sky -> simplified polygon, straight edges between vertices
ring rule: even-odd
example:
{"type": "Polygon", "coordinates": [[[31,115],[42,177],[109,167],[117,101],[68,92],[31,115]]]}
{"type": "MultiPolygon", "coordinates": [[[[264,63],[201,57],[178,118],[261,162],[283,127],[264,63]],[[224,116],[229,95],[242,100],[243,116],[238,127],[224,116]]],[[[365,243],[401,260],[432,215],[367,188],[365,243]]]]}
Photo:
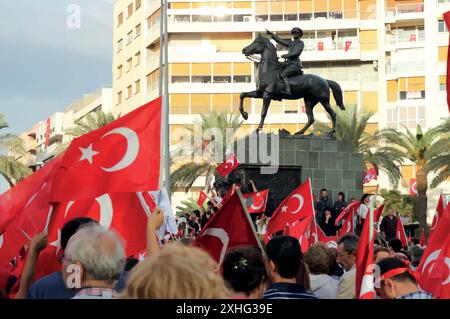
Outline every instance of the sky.
{"type": "Polygon", "coordinates": [[[13,0],[15,1],[0,1],[0,112],[4,113],[10,128],[1,130],[0,134],[13,133],[18,134],[31,128],[33,124],[45,120],[54,112],[62,111],[74,101],[102,86],[110,86],[112,82],[113,0],[13,0]]]}

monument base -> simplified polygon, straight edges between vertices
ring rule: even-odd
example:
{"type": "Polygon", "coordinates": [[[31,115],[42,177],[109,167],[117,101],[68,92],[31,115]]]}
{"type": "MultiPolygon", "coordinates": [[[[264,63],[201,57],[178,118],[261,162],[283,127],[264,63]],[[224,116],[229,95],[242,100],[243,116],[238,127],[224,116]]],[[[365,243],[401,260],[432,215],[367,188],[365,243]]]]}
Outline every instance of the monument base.
{"type": "MultiPolygon", "coordinates": [[[[258,189],[270,188],[270,198],[266,213],[270,216],[273,211],[288,194],[307,179],[311,178],[313,193],[318,197],[322,188],[327,188],[330,199],[336,200],[338,192],[344,192],[348,203],[351,199],[360,199],[363,193],[363,186],[364,164],[362,154],[352,152],[351,142],[345,141],[338,141],[333,138],[326,137],[281,135],[260,133],[259,135],[253,134],[245,137],[237,142],[235,146],[235,152],[241,164],[236,171],[240,173],[242,180],[242,185],[248,185],[250,179],[254,181],[258,189]],[[278,164],[278,170],[272,169],[272,173],[262,172],[262,168],[274,167],[278,164]]],[[[243,190],[248,192],[248,186],[243,190]]]]}

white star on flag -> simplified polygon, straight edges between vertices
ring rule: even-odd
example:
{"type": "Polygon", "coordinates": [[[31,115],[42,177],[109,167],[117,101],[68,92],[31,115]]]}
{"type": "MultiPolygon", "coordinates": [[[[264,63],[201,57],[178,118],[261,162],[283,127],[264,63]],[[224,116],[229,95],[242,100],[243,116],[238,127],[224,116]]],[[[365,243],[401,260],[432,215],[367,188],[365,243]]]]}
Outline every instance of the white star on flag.
{"type": "Polygon", "coordinates": [[[59,228],[57,231],[57,240],[49,244],[51,246],[57,247],[56,248],[56,255],[58,254],[60,249],[61,249],[61,232],[59,228]]]}
{"type": "Polygon", "coordinates": [[[282,206],[281,210],[283,213],[287,211],[287,206],[285,205],[283,206],[282,206]]]}
{"type": "Polygon", "coordinates": [[[93,162],[93,157],[98,154],[100,153],[92,149],[93,145],[92,143],[86,148],[79,147],[79,148],[82,153],[82,155],[79,161],[88,160],[91,165],[93,162]]]}
{"type": "Polygon", "coordinates": [[[143,261],[145,258],[145,253],[139,253],[138,255],[138,259],[139,261],[143,261]]]}

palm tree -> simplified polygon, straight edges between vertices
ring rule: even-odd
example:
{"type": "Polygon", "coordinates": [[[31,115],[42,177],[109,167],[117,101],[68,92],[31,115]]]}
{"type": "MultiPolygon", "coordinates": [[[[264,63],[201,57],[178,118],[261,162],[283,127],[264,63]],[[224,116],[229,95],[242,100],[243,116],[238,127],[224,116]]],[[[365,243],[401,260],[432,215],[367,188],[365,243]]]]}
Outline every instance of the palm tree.
{"type": "MultiPolygon", "coordinates": [[[[90,113],[82,118],[75,121],[75,126],[65,130],[65,134],[71,137],[71,139],[78,137],[100,128],[108,124],[117,119],[120,115],[119,114],[116,118],[111,112],[107,113],[101,110],[99,110],[94,113],[90,113]]],[[[57,149],[57,153],[60,154],[69,146],[70,142],[66,142],[59,145],[57,149]]]]}
{"type": "Polygon", "coordinates": [[[434,172],[435,176],[431,183],[431,187],[434,188],[438,186],[442,182],[446,180],[450,177],[450,117],[448,117],[445,122],[436,128],[437,133],[440,134],[440,138],[435,144],[439,143],[434,149],[438,152],[432,155],[426,166],[426,170],[429,172],[434,172]]]}
{"type": "MultiPolygon", "coordinates": [[[[203,136],[198,134],[203,134],[209,130],[214,133],[208,146],[202,144],[201,149],[203,155],[199,158],[195,158],[195,161],[191,161],[183,164],[175,169],[171,175],[171,182],[174,187],[184,187],[187,193],[199,176],[203,176],[210,177],[216,174],[214,162],[210,156],[205,156],[205,149],[209,149],[212,156],[220,155],[225,155],[227,150],[228,144],[227,135],[231,139],[242,124],[239,115],[230,115],[214,111],[206,114],[201,114],[201,120],[195,122],[195,125],[201,127],[201,131],[198,132],[194,127],[187,128],[194,138],[194,141],[198,140],[204,143],[203,136]]],[[[194,150],[190,156],[195,155],[194,150]]],[[[201,146],[195,145],[197,148],[201,146]]]]}
{"type": "MultiPolygon", "coordinates": [[[[371,135],[365,131],[369,120],[374,114],[373,112],[362,110],[359,112],[356,105],[351,105],[343,112],[337,112],[336,127],[336,139],[339,141],[350,141],[353,153],[363,153],[364,163],[373,165],[378,175],[381,170],[387,174],[392,183],[396,181],[400,178],[400,171],[399,169],[400,161],[391,154],[383,150],[375,148],[377,144],[377,134],[371,135]]],[[[329,131],[328,125],[324,123],[314,124],[313,133],[323,135],[329,131]]]]}
{"type": "Polygon", "coordinates": [[[448,176],[448,162],[442,162],[442,158],[448,157],[448,148],[449,144],[448,137],[448,131],[443,133],[443,126],[436,128],[432,128],[424,132],[419,124],[415,134],[406,127],[404,132],[389,128],[381,131],[378,136],[381,144],[378,148],[380,152],[387,154],[401,160],[410,160],[416,167],[416,178],[418,195],[417,200],[416,218],[419,222],[422,229],[425,229],[425,234],[428,235],[428,230],[426,221],[427,203],[426,193],[428,188],[428,174],[434,171],[438,173],[437,180],[445,180],[444,176],[448,176]]]}
{"type": "MultiPolygon", "coordinates": [[[[10,154],[21,155],[25,155],[26,151],[23,144],[22,140],[15,135],[9,134],[2,134],[0,137],[0,150],[4,153],[5,151],[9,153],[8,155],[0,154],[0,173],[6,180],[11,187],[15,185],[19,181],[26,177],[32,172],[30,168],[16,161],[10,154]]],[[[4,114],[0,113],[0,129],[9,127],[5,118],[4,114]]]]}
{"type": "Polygon", "coordinates": [[[191,198],[181,201],[181,206],[177,206],[176,209],[177,209],[176,216],[181,217],[186,215],[190,215],[194,214],[194,211],[199,209],[199,207],[196,199],[195,199],[191,197],[191,198]]]}

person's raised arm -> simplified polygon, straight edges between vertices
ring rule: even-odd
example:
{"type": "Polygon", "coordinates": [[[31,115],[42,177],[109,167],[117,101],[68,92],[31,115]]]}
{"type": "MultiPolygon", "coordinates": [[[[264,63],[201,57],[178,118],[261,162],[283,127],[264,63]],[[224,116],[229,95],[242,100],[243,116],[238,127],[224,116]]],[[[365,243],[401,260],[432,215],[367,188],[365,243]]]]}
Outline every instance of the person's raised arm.
{"type": "Polygon", "coordinates": [[[32,239],[30,245],[30,249],[27,256],[22,274],[21,276],[19,289],[14,299],[25,299],[27,295],[29,289],[34,281],[36,264],[40,251],[44,249],[47,245],[48,236],[47,232],[43,232],[35,235],[32,239]]]}
{"type": "Polygon", "coordinates": [[[164,221],[164,215],[162,211],[157,207],[156,207],[150,217],[148,221],[147,228],[147,256],[150,257],[156,255],[158,252],[159,248],[157,240],[157,236],[156,231],[160,228],[164,221]]]}
{"type": "Polygon", "coordinates": [[[279,36],[272,32],[268,30],[266,30],[266,33],[271,36],[271,38],[277,42],[277,43],[282,45],[286,47],[289,47],[291,43],[291,40],[283,39],[279,37],[279,36]]]}

